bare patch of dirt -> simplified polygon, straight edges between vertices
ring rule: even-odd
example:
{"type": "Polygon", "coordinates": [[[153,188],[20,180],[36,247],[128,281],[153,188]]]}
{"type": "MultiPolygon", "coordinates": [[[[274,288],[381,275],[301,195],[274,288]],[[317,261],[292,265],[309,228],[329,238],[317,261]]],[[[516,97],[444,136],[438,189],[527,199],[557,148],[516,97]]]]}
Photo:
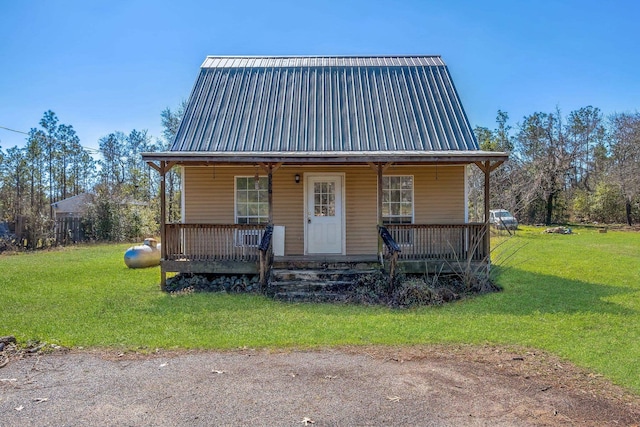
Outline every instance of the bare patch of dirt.
{"type": "Polygon", "coordinates": [[[640,422],[640,397],[612,384],[603,378],[542,352],[525,349],[483,346],[427,346],[389,347],[372,346],[308,350],[275,351],[243,349],[225,352],[193,351],[161,351],[150,354],[126,353],[96,350],[29,354],[15,359],[0,371],[0,425],[160,425],[167,426],[200,425],[324,425],[519,426],[572,425],[591,426],[635,426],[640,422]]]}

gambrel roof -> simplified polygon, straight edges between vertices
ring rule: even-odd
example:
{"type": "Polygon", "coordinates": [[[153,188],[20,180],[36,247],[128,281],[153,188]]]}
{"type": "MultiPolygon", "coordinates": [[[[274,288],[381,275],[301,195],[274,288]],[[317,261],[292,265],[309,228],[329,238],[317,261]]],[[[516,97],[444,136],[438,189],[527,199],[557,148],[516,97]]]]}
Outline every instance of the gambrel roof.
{"type": "Polygon", "coordinates": [[[311,57],[218,57],[209,56],[203,63],[171,150],[185,152],[284,152],[423,151],[466,151],[479,149],[446,65],[439,56],[311,57]]]}

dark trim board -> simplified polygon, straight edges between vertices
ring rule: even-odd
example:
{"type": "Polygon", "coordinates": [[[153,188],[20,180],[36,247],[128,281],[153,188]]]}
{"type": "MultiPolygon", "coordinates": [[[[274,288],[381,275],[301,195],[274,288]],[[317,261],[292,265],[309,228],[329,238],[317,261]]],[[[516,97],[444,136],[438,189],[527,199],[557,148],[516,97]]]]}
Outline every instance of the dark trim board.
{"type": "Polygon", "coordinates": [[[257,262],[245,261],[184,261],[166,260],[161,262],[161,267],[164,272],[193,273],[198,274],[258,274],[259,270],[259,266],[257,262]]]}
{"type": "MultiPolygon", "coordinates": [[[[464,274],[466,270],[473,272],[482,272],[486,271],[487,263],[480,261],[473,261],[468,263],[465,261],[454,261],[436,260],[398,260],[398,272],[409,274],[423,274],[431,276],[441,274],[464,274]]],[[[385,262],[385,268],[389,267],[385,262]]]]}

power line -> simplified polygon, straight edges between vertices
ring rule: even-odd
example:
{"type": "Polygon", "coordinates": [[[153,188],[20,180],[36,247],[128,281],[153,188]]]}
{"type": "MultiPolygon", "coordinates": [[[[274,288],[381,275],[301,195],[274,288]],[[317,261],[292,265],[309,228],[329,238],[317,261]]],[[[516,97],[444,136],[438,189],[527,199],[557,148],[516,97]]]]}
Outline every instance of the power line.
{"type": "MultiPolygon", "coordinates": [[[[9,128],[4,126],[0,126],[0,129],[2,129],[13,132],[30,136],[30,133],[22,131],[9,128]]],[[[98,154],[100,153],[100,150],[80,145],[84,150],[98,154]]],[[[63,143],[63,142],[54,138],[52,138],[52,140],[59,143],[63,143]]]]}

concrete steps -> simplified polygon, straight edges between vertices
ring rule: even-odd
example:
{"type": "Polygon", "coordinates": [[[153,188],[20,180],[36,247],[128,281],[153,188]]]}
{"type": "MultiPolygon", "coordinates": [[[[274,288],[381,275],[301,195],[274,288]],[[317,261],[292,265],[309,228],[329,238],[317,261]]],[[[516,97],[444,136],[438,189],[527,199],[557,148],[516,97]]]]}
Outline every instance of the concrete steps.
{"type": "Polygon", "coordinates": [[[379,263],[351,263],[347,262],[339,263],[305,262],[304,264],[289,262],[285,264],[274,263],[272,268],[267,292],[275,298],[280,300],[289,301],[344,301],[347,297],[347,291],[360,275],[373,273],[379,269],[379,263]]]}

